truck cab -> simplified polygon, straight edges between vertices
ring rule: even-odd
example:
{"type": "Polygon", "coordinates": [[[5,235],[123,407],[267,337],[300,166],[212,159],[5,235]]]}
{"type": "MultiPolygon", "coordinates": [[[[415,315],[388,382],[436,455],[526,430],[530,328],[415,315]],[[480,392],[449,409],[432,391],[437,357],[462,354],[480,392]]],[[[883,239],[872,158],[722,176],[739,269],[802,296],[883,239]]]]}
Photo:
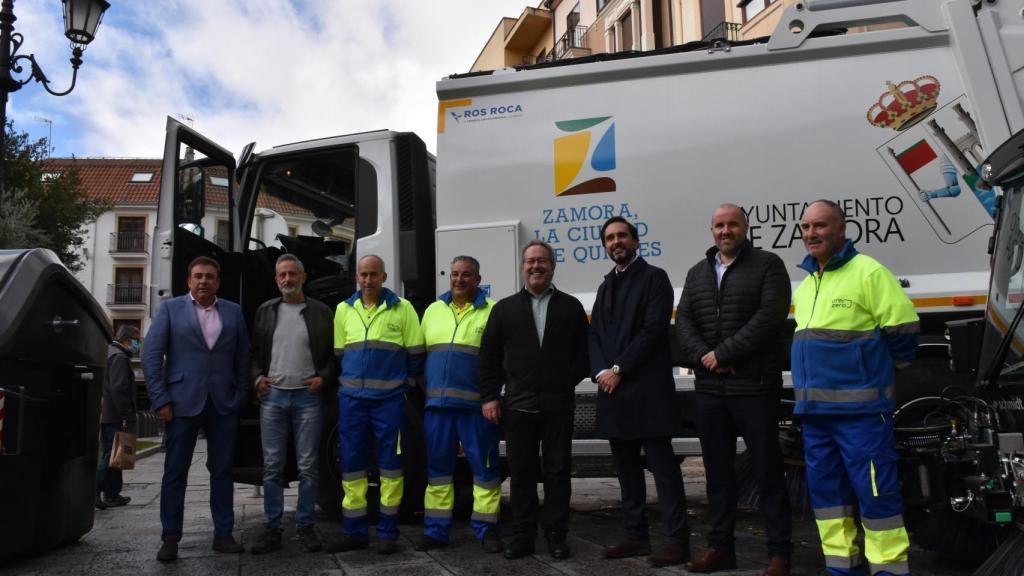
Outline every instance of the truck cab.
{"type": "MultiPolygon", "coordinates": [[[[431,271],[434,259],[434,158],[415,134],[383,130],[283,145],[256,154],[254,144],[247,145],[238,157],[182,123],[168,117],[159,206],[153,241],[153,276],[150,315],[164,300],[187,293],[187,263],[199,256],[211,256],[221,264],[220,297],[240,304],[250,327],[259,305],[280,295],[274,280],[275,260],[286,251],[300,258],[308,274],[305,293],[333,308],[355,291],[356,254],[378,254],[388,264],[388,287],[412,302],[420,312],[436,297],[431,271]]],[[[328,511],[341,505],[338,461],[336,383],[324,392],[325,426],[321,465],[321,507],[328,511]]],[[[262,464],[258,406],[251,402],[242,410],[234,473],[237,482],[261,484],[262,464]]],[[[415,433],[406,438],[410,454],[421,454],[415,433]]]]}

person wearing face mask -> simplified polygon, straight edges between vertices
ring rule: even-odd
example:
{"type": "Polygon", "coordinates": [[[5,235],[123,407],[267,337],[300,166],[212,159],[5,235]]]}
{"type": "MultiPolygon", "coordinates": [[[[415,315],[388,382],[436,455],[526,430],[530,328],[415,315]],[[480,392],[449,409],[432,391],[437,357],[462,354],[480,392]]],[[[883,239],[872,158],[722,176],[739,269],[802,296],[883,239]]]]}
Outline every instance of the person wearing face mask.
{"type": "Polygon", "coordinates": [[[134,372],[131,366],[131,357],[138,353],[141,343],[141,334],[137,327],[129,325],[121,325],[115,336],[115,341],[108,345],[106,368],[102,399],[101,430],[102,456],[98,462],[95,505],[98,509],[123,506],[129,503],[131,498],[120,494],[123,483],[121,470],[108,467],[115,433],[123,428],[134,431],[135,423],[134,372]]]}
{"type": "Polygon", "coordinates": [[[324,399],[331,396],[324,393],[334,387],[337,369],[333,353],[333,314],[327,305],[306,296],[303,291],[306,275],[302,262],[294,255],[284,254],[278,258],[275,267],[275,280],[282,296],[263,303],[255,314],[251,360],[251,374],[260,408],[260,425],[263,454],[263,474],[265,530],[249,550],[255,555],[271,552],[282,548],[283,477],[291,427],[299,475],[299,484],[295,518],[299,547],[306,552],[320,551],[322,545],[314,525],[319,466],[318,459],[324,399]]]}
{"type": "Polygon", "coordinates": [[[575,386],[589,373],[586,311],[576,298],[557,289],[552,283],[556,263],[552,246],[534,239],[526,245],[521,253],[522,290],[499,301],[491,312],[480,346],[480,387],[483,417],[494,424],[503,423],[511,478],[512,537],[504,551],[504,558],[514,559],[533,554],[538,518],[543,529],[549,555],[557,559],[567,558],[571,552],[566,540],[569,518],[571,451],[574,416],[575,386]],[[538,515],[537,483],[542,480],[544,487],[543,513],[538,515]]]}

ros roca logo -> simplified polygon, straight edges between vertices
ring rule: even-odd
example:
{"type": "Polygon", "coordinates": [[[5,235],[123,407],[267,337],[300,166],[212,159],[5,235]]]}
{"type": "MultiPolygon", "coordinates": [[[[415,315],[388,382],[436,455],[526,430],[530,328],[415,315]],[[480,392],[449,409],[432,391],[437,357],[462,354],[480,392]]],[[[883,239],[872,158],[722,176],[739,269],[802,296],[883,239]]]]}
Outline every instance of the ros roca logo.
{"type": "Polygon", "coordinates": [[[567,135],[557,137],[554,141],[554,184],[556,196],[611,192],[616,190],[616,183],[614,179],[601,173],[612,172],[616,167],[615,140],[615,124],[612,116],[605,116],[555,122],[556,127],[567,135]]]}

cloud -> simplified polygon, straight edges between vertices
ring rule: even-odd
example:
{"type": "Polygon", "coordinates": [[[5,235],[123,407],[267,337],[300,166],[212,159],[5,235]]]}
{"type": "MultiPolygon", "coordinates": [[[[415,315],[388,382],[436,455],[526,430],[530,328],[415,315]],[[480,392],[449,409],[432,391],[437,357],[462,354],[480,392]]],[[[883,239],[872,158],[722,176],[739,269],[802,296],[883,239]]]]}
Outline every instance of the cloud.
{"type": "MultiPolygon", "coordinates": [[[[28,86],[13,96],[9,112],[23,130],[38,114],[52,119],[57,155],[161,157],[167,115],[183,114],[193,116],[196,129],[236,153],[249,141],[257,140],[257,149],[302,140],[384,128],[418,133],[432,150],[436,149],[436,82],[445,75],[467,71],[502,16],[518,16],[529,3],[518,0],[282,0],[166,0],[148,3],[113,0],[93,44],[88,47],[75,91],[65,98],[50,97],[38,86],[28,86]]],[[[26,48],[46,56],[42,64],[58,90],[70,83],[69,49],[62,35],[60,6],[19,3],[17,29],[26,35],[26,48]]]]}

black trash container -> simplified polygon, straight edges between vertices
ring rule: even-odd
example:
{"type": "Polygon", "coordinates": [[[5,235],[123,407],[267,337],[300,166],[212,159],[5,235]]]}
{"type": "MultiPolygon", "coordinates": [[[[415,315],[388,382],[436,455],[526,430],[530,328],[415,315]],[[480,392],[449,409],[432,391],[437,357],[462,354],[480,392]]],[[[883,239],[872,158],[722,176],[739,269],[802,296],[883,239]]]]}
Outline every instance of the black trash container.
{"type": "Polygon", "coordinates": [[[0,564],[18,556],[39,553],[78,539],[92,528],[98,443],[99,413],[107,344],[111,339],[111,328],[102,308],[48,249],[0,250],[0,393],[3,397],[0,449],[0,564]]]}

